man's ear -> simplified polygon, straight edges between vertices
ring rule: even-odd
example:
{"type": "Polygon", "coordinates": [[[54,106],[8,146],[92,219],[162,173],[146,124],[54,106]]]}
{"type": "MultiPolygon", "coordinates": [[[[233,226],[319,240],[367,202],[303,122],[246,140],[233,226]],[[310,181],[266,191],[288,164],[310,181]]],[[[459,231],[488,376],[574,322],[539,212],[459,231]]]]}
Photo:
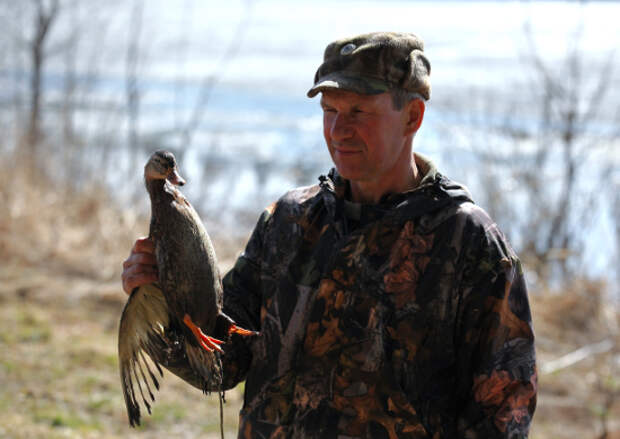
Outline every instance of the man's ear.
{"type": "Polygon", "coordinates": [[[425,102],[421,99],[413,99],[407,103],[405,109],[407,117],[407,122],[405,128],[405,135],[415,134],[420,127],[422,123],[425,111],[425,102]]]}

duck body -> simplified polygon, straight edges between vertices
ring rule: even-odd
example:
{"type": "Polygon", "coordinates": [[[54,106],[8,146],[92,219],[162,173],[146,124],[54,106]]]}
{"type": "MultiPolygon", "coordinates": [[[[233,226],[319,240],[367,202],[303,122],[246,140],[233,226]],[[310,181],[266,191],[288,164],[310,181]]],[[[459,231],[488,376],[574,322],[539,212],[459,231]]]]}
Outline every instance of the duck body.
{"type": "Polygon", "coordinates": [[[152,364],[163,377],[161,366],[169,367],[167,353],[174,353],[174,359],[181,349],[203,391],[221,390],[222,375],[220,355],[223,351],[221,345],[228,341],[231,332],[246,336],[256,334],[238,327],[222,312],[223,292],[215,251],[208,234],[197,212],[178,189],[185,182],[178,174],[174,155],[165,151],[156,151],[145,166],[145,184],[151,200],[151,218],[149,236],[154,243],[159,282],[141,286],[132,292],[123,310],[119,328],[118,348],[121,382],[131,426],[140,425],[140,400],[150,413],[150,401],[154,401],[152,386],[159,390],[158,375],[152,371],[152,364]],[[151,358],[147,362],[144,352],[151,358]]]}
{"type": "Polygon", "coordinates": [[[218,387],[221,382],[221,372],[216,351],[221,351],[219,344],[227,339],[228,333],[220,333],[213,337],[217,320],[229,320],[221,313],[223,293],[215,252],[208,234],[195,210],[179,190],[168,180],[146,180],[147,189],[151,199],[151,221],[149,235],[154,244],[159,276],[159,284],[167,303],[170,315],[170,326],[184,339],[187,358],[195,372],[203,379],[204,389],[218,387]]]}
{"type": "Polygon", "coordinates": [[[167,180],[155,180],[147,183],[147,189],[151,198],[152,211],[149,237],[154,241],[159,277],[159,282],[171,312],[175,316],[179,323],[183,322],[185,314],[189,314],[193,322],[208,334],[212,334],[218,316],[221,312],[223,293],[215,252],[208,234],[195,210],[178,189],[167,180]]]}

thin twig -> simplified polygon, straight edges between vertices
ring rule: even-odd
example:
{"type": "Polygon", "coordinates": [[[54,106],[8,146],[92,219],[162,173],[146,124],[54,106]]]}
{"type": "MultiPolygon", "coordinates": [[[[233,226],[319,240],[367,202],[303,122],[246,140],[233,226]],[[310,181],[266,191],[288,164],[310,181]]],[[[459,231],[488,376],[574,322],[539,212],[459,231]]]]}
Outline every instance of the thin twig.
{"type": "Polygon", "coordinates": [[[554,360],[548,362],[542,365],[541,370],[542,374],[550,374],[571,366],[589,357],[610,351],[614,346],[612,339],[606,339],[600,342],[584,346],[574,351],[554,360]]]}

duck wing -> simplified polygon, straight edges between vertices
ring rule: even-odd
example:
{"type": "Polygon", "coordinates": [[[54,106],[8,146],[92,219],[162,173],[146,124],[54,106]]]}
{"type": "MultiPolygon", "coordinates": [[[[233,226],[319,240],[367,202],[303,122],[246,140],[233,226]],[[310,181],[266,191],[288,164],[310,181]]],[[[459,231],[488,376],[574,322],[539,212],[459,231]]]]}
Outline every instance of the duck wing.
{"type": "Polygon", "coordinates": [[[151,403],[155,401],[154,390],[159,390],[159,381],[163,376],[162,366],[206,393],[211,389],[220,389],[222,377],[221,364],[219,354],[206,351],[197,344],[191,336],[188,340],[172,312],[160,287],[154,283],[140,287],[131,294],[122,313],[119,329],[118,348],[120,377],[130,425],[134,427],[140,424],[141,413],[140,402],[151,414],[151,403]]]}
{"type": "Polygon", "coordinates": [[[142,286],[132,293],[125,306],[122,314],[119,329],[118,346],[120,377],[128,414],[130,425],[135,426],[140,424],[140,411],[139,398],[151,414],[150,402],[155,400],[151,384],[158,390],[159,382],[144,354],[149,356],[161,378],[163,374],[157,353],[162,351],[168,344],[165,339],[165,330],[169,325],[170,319],[165,298],[160,288],[154,284],[142,286]]]}

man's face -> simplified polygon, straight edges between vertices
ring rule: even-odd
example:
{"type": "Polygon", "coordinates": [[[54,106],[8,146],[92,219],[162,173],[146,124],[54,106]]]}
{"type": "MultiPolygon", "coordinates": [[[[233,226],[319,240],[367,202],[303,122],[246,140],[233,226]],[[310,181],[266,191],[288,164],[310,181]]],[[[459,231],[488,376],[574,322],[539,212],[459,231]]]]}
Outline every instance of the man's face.
{"type": "Polygon", "coordinates": [[[388,93],[373,95],[364,95],[342,90],[326,90],[322,92],[321,105],[323,112],[323,126],[324,136],[332,159],[340,175],[353,182],[368,183],[379,183],[395,172],[399,160],[410,160],[403,155],[410,155],[410,151],[406,149],[407,131],[407,122],[410,116],[406,110],[395,110],[392,103],[392,96],[388,93]]]}

